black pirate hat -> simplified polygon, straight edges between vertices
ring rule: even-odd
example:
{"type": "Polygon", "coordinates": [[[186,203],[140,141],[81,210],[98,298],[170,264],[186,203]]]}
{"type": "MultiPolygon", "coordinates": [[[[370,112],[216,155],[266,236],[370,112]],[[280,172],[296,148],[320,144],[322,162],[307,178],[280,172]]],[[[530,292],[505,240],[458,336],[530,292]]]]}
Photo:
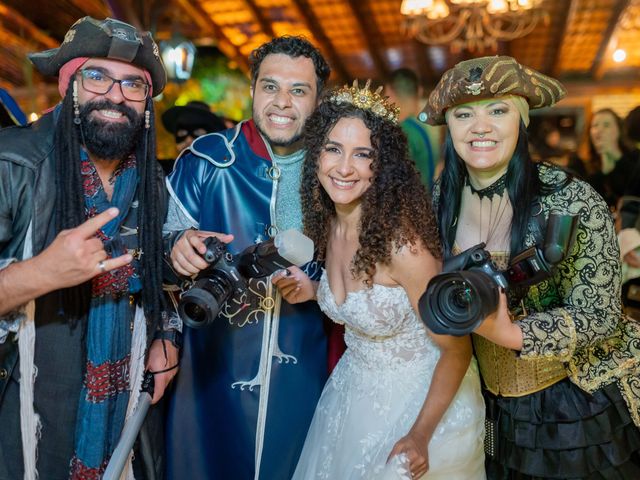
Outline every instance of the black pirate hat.
{"type": "Polygon", "coordinates": [[[158,47],[149,32],[141,32],[131,25],[121,21],[109,18],[98,20],[88,16],[80,19],[69,29],[60,47],[40,52],[29,54],[29,58],[38,70],[44,75],[53,76],[58,74],[62,66],[72,59],[80,57],[103,58],[118,60],[130,63],[148,71],[151,77],[154,96],[161,93],[166,84],[166,73],[160,56],[158,47]]]}
{"type": "Polygon", "coordinates": [[[192,101],[183,106],[174,106],[165,111],[162,116],[162,122],[165,129],[174,135],[179,128],[185,128],[189,129],[198,128],[204,128],[208,133],[220,131],[226,128],[223,119],[211,112],[210,108],[205,102],[197,101],[192,101]]]}

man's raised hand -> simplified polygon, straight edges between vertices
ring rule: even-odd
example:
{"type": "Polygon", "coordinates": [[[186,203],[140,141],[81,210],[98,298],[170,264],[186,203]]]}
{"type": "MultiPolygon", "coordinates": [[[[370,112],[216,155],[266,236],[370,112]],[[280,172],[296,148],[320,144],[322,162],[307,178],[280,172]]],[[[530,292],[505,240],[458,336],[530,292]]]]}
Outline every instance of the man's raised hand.
{"type": "Polygon", "coordinates": [[[47,274],[52,283],[52,290],[78,285],[102,273],[124,266],[132,261],[132,255],[124,254],[118,257],[108,259],[102,241],[95,236],[97,231],[118,215],[118,208],[110,208],[89,219],[75,228],[61,231],[50,245],[35,259],[43,274],[47,274]]]}

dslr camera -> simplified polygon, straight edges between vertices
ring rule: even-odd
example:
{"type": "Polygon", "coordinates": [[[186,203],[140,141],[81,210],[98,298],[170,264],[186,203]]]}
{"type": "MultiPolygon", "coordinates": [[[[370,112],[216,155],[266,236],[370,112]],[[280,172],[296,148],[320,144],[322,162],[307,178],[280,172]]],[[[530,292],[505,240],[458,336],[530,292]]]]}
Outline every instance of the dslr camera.
{"type": "Polygon", "coordinates": [[[295,265],[300,266],[312,260],[314,248],[313,241],[296,230],[288,230],[278,234],[272,239],[250,246],[235,256],[228,251],[226,245],[215,237],[205,238],[206,252],[201,256],[210,265],[200,272],[191,286],[182,292],[178,306],[178,314],[186,325],[193,328],[201,328],[210,324],[215,320],[226,301],[235,296],[241,296],[248,288],[247,279],[265,277],[279,270],[295,265]]]}
{"type": "Polygon", "coordinates": [[[443,272],[433,277],[419,301],[419,310],[421,317],[429,329],[435,333],[462,336],[471,332],[490,314],[496,311],[499,303],[500,290],[508,290],[515,287],[527,287],[538,283],[552,276],[555,268],[570,252],[575,241],[577,216],[550,214],[543,245],[534,245],[514,257],[506,270],[499,270],[491,259],[491,255],[484,248],[486,244],[482,243],[444,261],[443,272]]]}

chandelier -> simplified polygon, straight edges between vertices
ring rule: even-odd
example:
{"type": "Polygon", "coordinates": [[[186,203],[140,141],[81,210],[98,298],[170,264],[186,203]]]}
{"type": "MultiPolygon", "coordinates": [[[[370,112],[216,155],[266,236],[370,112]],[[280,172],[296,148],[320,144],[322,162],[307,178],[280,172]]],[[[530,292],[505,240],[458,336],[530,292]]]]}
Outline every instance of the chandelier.
{"type": "Polygon", "coordinates": [[[540,6],[541,0],[402,0],[401,13],[406,16],[403,26],[407,34],[426,44],[437,45],[449,44],[452,53],[466,49],[472,52],[487,50],[497,51],[497,42],[514,40],[531,33],[540,21],[548,22],[548,15],[540,6]]]}

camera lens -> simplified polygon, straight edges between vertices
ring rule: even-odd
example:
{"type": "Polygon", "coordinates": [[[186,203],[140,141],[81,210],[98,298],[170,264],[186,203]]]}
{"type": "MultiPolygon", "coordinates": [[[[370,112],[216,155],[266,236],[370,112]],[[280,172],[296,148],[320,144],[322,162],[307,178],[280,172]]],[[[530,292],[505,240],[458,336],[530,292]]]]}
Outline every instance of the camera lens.
{"type": "Polygon", "coordinates": [[[444,334],[460,336],[470,333],[482,322],[487,315],[496,310],[499,296],[498,287],[489,275],[479,270],[468,270],[441,274],[432,278],[425,292],[419,300],[419,312],[427,327],[436,334],[444,334]]]}
{"type": "Polygon", "coordinates": [[[193,328],[201,328],[212,323],[219,313],[221,307],[226,301],[232,293],[232,286],[228,279],[217,271],[213,271],[210,276],[203,277],[196,282],[193,287],[183,294],[180,300],[178,307],[179,316],[186,325],[193,328]]]}
{"type": "Polygon", "coordinates": [[[468,310],[472,302],[472,292],[469,286],[463,283],[459,285],[456,291],[451,294],[451,301],[454,307],[459,310],[466,309],[468,310]]]}
{"type": "Polygon", "coordinates": [[[207,314],[206,310],[196,303],[192,302],[187,302],[184,307],[184,312],[187,318],[191,319],[191,321],[200,324],[205,322],[207,314]]]}

